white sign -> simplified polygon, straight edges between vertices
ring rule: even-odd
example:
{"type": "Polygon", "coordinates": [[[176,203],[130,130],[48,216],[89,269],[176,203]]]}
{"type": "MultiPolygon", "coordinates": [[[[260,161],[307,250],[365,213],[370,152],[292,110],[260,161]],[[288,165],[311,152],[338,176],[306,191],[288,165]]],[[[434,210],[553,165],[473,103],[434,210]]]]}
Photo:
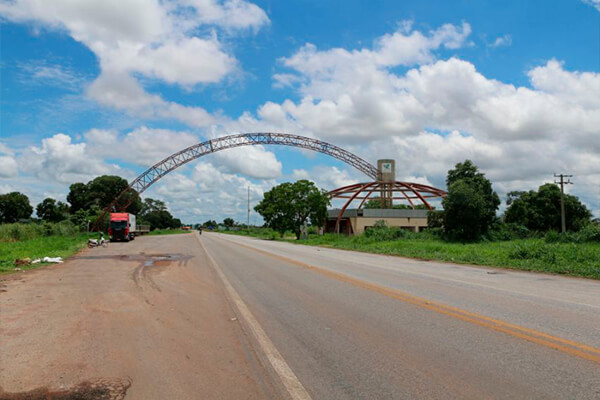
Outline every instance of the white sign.
{"type": "Polygon", "coordinates": [[[383,173],[391,173],[392,171],[392,164],[390,163],[382,163],[381,168],[383,173]]]}

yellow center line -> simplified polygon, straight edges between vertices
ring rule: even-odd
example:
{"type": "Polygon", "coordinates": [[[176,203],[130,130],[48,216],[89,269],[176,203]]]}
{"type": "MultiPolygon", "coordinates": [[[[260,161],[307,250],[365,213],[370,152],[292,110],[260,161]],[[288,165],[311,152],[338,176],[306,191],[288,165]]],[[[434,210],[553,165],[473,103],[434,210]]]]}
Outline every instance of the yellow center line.
{"type": "Polygon", "coordinates": [[[273,253],[237,242],[233,240],[223,239],[229,242],[264,255],[317,272],[323,275],[355,286],[382,294],[388,297],[425,308],[452,317],[516,337],[594,362],[600,363],[600,349],[580,343],[551,335],[535,330],[485,316],[409,294],[401,291],[362,280],[337,272],[273,253]]]}

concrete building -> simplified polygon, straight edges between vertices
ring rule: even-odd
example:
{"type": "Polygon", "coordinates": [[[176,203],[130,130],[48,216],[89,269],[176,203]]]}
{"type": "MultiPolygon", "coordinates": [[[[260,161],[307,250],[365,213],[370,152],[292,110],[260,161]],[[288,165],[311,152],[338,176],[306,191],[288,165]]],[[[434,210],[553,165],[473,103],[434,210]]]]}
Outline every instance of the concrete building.
{"type": "MultiPolygon", "coordinates": [[[[376,222],[382,220],[390,227],[398,227],[417,232],[423,229],[427,228],[427,216],[428,210],[402,209],[346,209],[340,221],[340,233],[350,235],[361,234],[367,229],[374,226],[376,222]]],[[[334,233],[337,219],[341,210],[339,209],[328,210],[328,219],[325,231],[334,233]]]]}

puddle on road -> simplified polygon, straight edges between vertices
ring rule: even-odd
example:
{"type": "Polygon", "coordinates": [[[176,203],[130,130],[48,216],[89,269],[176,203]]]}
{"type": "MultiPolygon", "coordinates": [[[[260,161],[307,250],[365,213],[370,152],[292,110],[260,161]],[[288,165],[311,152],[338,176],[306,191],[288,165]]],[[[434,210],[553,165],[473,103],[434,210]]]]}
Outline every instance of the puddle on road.
{"type": "Polygon", "coordinates": [[[83,260],[108,260],[131,261],[135,261],[140,262],[141,265],[149,267],[154,266],[166,266],[175,261],[179,262],[181,264],[185,264],[192,256],[181,254],[154,254],[138,253],[140,254],[126,255],[93,255],[72,257],[72,259],[83,260]]]}
{"type": "Polygon", "coordinates": [[[128,379],[100,379],[95,381],[85,381],[73,387],[61,389],[50,389],[47,387],[38,388],[30,391],[9,393],[5,392],[0,388],[0,400],[123,400],[132,382],[128,379]]]}
{"type": "Polygon", "coordinates": [[[138,261],[140,264],[134,270],[131,276],[136,285],[141,288],[145,283],[153,289],[161,291],[160,287],[155,282],[151,275],[164,270],[162,267],[166,267],[176,262],[180,265],[185,265],[192,256],[179,254],[149,254],[141,253],[137,255],[129,255],[122,259],[128,261],[138,261]]]}

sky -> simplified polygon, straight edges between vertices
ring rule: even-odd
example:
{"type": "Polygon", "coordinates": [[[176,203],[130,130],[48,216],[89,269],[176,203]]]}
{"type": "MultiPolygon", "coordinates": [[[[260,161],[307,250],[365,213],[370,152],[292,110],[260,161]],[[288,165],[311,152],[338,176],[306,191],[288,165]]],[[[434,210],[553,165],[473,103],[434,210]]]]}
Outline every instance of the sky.
{"type": "MultiPolygon", "coordinates": [[[[34,206],[48,196],[64,201],[71,183],[86,182],[101,174],[117,174],[131,181],[154,163],[192,144],[229,134],[251,132],[279,132],[303,135],[333,143],[375,164],[381,158],[395,158],[397,179],[445,188],[446,172],[456,164],[470,158],[491,181],[504,203],[507,191],[532,190],[554,180],[553,173],[574,174],[566,192],[579,196],[596,217],[600,217],[600,0],[511,1],[447,0],[364,1],[128,0],[81,1],[69,0],[0,0],[0,193],[19,191],[26,194],[34,206]]],[[[165,201],[174,215],[189,224],[228,217],[245,222],[248,186],[254,206],[274,184],[308,178],[324,189],[370,180],[359,171],[326,155],[278,146],[251,146],[210,154],[174,170],[142,194],[165,201]]],[[[261,222],[255,212],[250,222],[261,222]]]]}

